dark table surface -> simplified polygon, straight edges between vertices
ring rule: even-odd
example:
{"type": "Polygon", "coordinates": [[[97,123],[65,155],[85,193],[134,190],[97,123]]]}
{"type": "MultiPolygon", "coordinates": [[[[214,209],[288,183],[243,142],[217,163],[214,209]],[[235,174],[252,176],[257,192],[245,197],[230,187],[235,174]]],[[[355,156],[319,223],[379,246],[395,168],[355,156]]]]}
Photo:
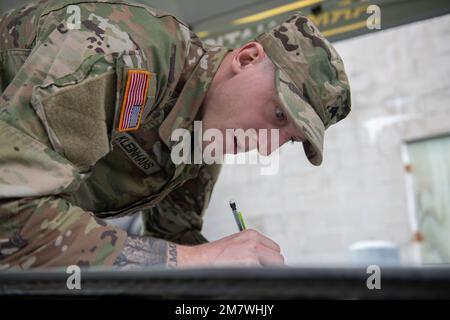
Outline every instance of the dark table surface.
{"type": "Polygon", "coordinates": [[[381,268],[380,279],[381,288],[369,290],[367,286],[367,280],[371,275],[366,268],[343,267],[327,268],[298,267],[278,268],[224,268],[202,269],[155,269],[132,271],[81,269],[81,290],[69,290],[66,285],[69,275],[65,269],[38,271],[8,271],[0,272],[0,296],[108,296],[128,296],[155,299],[175,298],[192,299],[202,298],[213,299],[296,299],[300,298],[313,299],[319,298],[332,299],[353,299],[363,298],[386,299],[397,298],[401,299],[416,298],[434,299],[439,298],[450,298],[450,266],[443,267],[417,267],[381,268]]]}

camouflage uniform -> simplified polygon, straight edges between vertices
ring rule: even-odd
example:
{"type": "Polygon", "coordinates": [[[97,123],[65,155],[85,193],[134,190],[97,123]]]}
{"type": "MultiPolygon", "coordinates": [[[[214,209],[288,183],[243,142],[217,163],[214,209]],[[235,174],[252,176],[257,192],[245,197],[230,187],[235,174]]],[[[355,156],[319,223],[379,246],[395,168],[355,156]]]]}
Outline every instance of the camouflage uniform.
{"type": "Polygon", "coordinates": [[[108,0],[100,2],[86,1],[42,1],[7,13],[0,20],[0,189],[0,268],[78,265],[111,265],[123,247],[126,233],[104,222],[101,218],[124,216],[143,209],[147,235],[187,244],[206,242],[200,233],[203,213],[220,170],[220,165],[174,165],[170,159],[170,134],[176,127],[191,130],[213,76],[228,50],[221,47],[206,46],[182,23],[171,15],[139,4],[108,0]],[[117,130],[128,70],[148,70],[150,79],[139,130],[121,132],[117,130]],[[81,24],[74,29],[70,4],[77,5],[81,14],[81,24]]]}
{"type": "MultiPolygon", "coordinates": [[[[112,1],[74,1],[81,14],[81,24],[74,29],[71,1],[45,1],[9,13],[0,22],[0,64],[1,72],[0,87],[3,92],[0,101],[0,261],[5,269],[11,266],[30,267],[73,264],[86,265],[111,265],[122,248],[126,234],[97,218],[126,215],[144,209],[146,234],[180,243],[196,244],[207,241],[200,234],[203,213],[220,170],[220,165],[174,165],[170,158],[170,150],[174,147],[169,135],[177,128],[193,131],[192,122],[199,117],[202,102],[214,75],[228,50],[224,48],[206,46],[184,25],[171,15],[141,5],[112,1]],[[123,130],[123,108],[131,99],[140,111],[141,126],[132,131],[123,130]],[[145,97],[140,97],[141,91],[130,96],[129,84],[130,74],[145,75],[145,97]]],[[[321,165],[325,130],[347,116],[351,107],[350,89],[342,60],[332,46],[306,17],[298,13],[268,32],[262,34],[256,38],[275,65],[275,86],[283,108],[296,127],[306,135],[303,144],[306,155],[312,164],[321,165]]]]}

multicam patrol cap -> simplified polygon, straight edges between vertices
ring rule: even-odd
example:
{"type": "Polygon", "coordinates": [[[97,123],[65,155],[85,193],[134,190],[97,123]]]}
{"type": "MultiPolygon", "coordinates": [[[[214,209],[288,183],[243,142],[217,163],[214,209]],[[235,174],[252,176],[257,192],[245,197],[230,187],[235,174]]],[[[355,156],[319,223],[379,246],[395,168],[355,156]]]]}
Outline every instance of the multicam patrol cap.
{"type": "Polygon", "coordinates": [[[256,39],[263,47],[266,53],[276,66],[275,81],[278,94],[286,112],[294,121],[298,129],[302,131],[307,139],[302,144],[307,157],[312,164],[317,165],[322,164],[323,154],[324,131],[331,125],[345,118],[350,111],[351,107],[350,88],[342,60],[334,48],[311,21],[301,13],[297,13],[270,31],[261,34],[256,39]]]}

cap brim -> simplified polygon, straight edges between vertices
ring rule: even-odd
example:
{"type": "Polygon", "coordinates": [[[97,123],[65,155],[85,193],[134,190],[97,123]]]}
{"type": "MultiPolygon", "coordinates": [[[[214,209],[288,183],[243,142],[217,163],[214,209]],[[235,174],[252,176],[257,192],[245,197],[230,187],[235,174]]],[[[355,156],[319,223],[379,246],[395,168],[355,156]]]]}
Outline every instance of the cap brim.
{"type": "Polygon", "coordinates": [[[285,110],[289,116],[294,122],[295,126],[304,133],[306,139],[303,143],[303,147],[308,160],[314,165],[318,166],[322,163],[323,157],[323,147],[325,127],[321,119],[310,104],[304,100],[300,90],[295,86],[293,82],[282,69],[277,68],[275,75],[275,80],[277,92],[285,110]]]}

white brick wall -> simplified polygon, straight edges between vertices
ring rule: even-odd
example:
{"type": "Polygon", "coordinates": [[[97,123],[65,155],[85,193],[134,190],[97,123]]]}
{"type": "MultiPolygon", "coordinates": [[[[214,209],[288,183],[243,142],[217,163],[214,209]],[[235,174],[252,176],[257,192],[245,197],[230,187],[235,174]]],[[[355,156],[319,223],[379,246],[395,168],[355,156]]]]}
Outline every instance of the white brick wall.
{"type": "Polygon", "coordinates": [[[248,226],[263,232],[281,245],[288,264],[348,263],[347,247],[357,241],[376,239],[389,240],[401,246],[403,263],[414,262],[412,235],[407,211],[404,173],[400,150],[401,145],[405,140],[450,132],[450,15],[439,17],[339,42],[334,44],[344,60],[352,89],[353,110],[346,120],[330,128],[326,134],[324,163],[318,169],[308,163],[299,144],[284,146],[281,151],[280,172],[273,176],[261,176],[257,165],[225,165],[205,217],[204,233],[211,241],[235,232],[236,228],[227,200],[234,198],[243,213],[248,226]],[[376,140],[372,144],[365,122],[381,117],[409,116],[418,118],[389,124],[379,130],[376,140]]]}

